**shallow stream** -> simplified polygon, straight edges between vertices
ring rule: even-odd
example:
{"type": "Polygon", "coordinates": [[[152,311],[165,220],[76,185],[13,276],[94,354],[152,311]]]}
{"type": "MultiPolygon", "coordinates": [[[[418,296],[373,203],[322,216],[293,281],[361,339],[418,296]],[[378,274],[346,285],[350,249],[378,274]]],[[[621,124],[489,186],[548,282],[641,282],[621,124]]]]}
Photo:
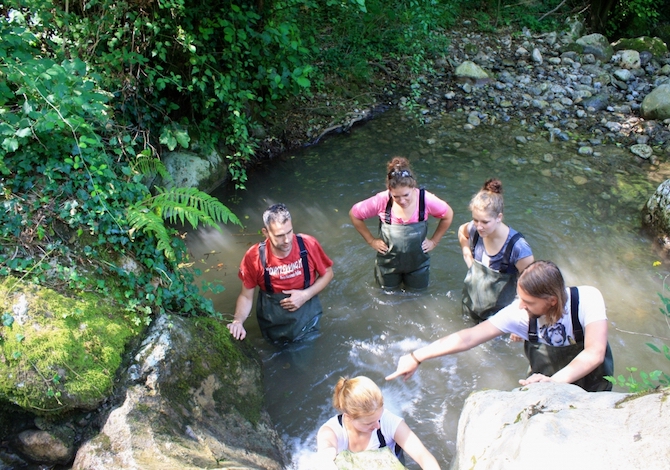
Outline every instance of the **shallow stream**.
{"type": "MultiPolygon", "coordinates": [[[[578,155],[576,142],[550,142],[546,135],[506,124],[463,131],[464,116],[454,112],[423,127],[415,126],[398,111],[390,111],[347,134],[326,139],[317,146],[291,153],[254,171],[246,191],[236,192],[223,188],[215,194],[244,222],[246,229],[226,225],[222,233],[201,229],[189,235],[189,246],[206,281],[221,281],[227,290],[213,297],[216,309],[232,317],[241,283],[237,277],[238,264],[247,248],[260,240],[261,213],[271,203],[284,202],[291,210],[295,231],[315,235],[334,262],[335,278],[320,296],[325,312],[317,340],[281,351],[263,341],[253,314],[245,324],[250,342],[260,351],[264,364],[267,407],[291,454],[293,469],[305,469],[316,446],[316,430],[335,412],[330,405],[333,386],[340,376],[368,375],[381,386],[388,408],[401,415],[446,469],[454,454],[458,420],[464,401],[471,392],[487,388],[512,390],[527,371],[522,345],[501,338],[459,355],[427,361],[410,381],[385,382],[384,377],[394,371],[399,355],[472,324],[461,313],[461,289],[466,270],[456,236],[457,226],[470,220],[468,201],[488,177],[500,177],[504,187],[506,223],[524,234],[538,259],[550,259],[559,265],[569,285],[594,285],[602,291],[607,305],[616,374],[626,374],[626,367],[636,366],[644,370],[669,369],[668,361],[645,346],[646,342],[664,343],[647,335],[670,336],[670,328],[658,310],[667,266],[652,266],[657,259],[650,238],[640,231],[640,209],[657,185],[629,152],[612,145],[595,145],[596,155],[578,155]],[[384,189],[386,162],[396,155],[409,157],[420,185],[448,202],[455,212],[453,225],[432,254],[430,287],[423,293],[385,293],[375,286],[372,274],[375,254],[349,222],[348,211],[354,203],[384,189]]],[[[370,220],[367,224],[375,234],[378,221],[370,220]]],[[[430,235],[437,222],[431,220],[430,235]]]]}

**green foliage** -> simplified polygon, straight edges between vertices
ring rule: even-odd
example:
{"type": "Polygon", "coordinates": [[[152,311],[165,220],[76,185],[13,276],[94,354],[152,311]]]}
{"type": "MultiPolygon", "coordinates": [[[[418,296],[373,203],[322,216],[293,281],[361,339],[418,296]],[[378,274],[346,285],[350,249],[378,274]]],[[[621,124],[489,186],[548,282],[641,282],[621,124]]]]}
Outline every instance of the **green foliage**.
{"type": "Polygon", "coordinates": [[[157,194],[146,198],[128,208],[127,213],[128,222],[131,226],[130,235],[137,231],[141,231],[153,234],[158,240],[157,248],[165,253],[166,259],[175,260],[175,253],[171,244],[175,231],[167,228],[163,221],[167,220],[174,224],[178,222],[183,225],[187,220],[194,229],[201,224],[219,228],[218,223],[232,222],[238,225],[242,226],[241,222],[229,209],[214,198],[196,188],[174,188],[167,191],[157,187],[157,194]]]}
{"type": "Polygon", "coordinates": [[[612,38],[627,37],[636,37],[649,35],[654,28],[658,24],[660,17],[660,9],[663,8],[663,3],[656,0],[628,0],[619,2],[612,12],[607,23],[607,35],[612,38]]]}
{"type": "MultiPolygon", "coordinates": [[[[670,386],[670,375],[660,370],[655,370],[651,372],[640,371],[635,367],[627,367],[628,375],[626,376],[620,374],[616,377],[610,376],[604,377],[610,382],[616,385],[627,388],[630,393],[643,392],[649,390],[653,390],[661,386],[667,387],[670,386]],[[640,376],[639,381],[635,376],[636,372],[640,376]]],[[[666,320],[670,330],[670,298],[659,292],[659,297],[663,305],[659,310],[666,320]]],[[[660,348],[652,343],[646,343],[647,346],[655,352],[661,354],[670,361],[670,349],[666,344],[660,348]]],[[[667,274],[663,279],[663,291],[667,290],[668,288],[665,282],[669,276],[667,274]]],[[[659,266],[661,262],[655,262],[653,266],[659,266]]]]}
{"type": "MultiPolygon", "coordinates": [[[[67,58],[61,45],[66,39],[54,28],[60,25],[55,10],[24,12],[14,11],[6,18],[0,19],[0,129],[0,169],[6,177],[0,181],[0,196],[5,210],[0,215],[0,276],[16,275],[26,282],[79,291],[96,291],[127,306],[135,324],[146,324],[151,314],[161,311],[218,315],[194,284],[194,274],[187,269],[186,247],[174,230],[165,227],[165,221],[186,220],[193,225],[237,221],[225,206],[194,190],[172,189],[153,197],[142,181],[146,172],[155,172],[166,177],[165,168],[156,157],[150,128],[142,129],[119,110],[118,95],[105,91],[103,83],[113,84],[110,76],[96,73],[95,68],[74,54],[75,48],[69,48],[67,58]],[[132,208],[139,211],[157,210],[158,204],[166,204],[161,213],[166,215],[149,228],[133,228],[132,208]]],[[[189,136],[180,124],[167,121],[160,136],[169,147],[174,141],[183,146],[189,145],[189,136]]]]}

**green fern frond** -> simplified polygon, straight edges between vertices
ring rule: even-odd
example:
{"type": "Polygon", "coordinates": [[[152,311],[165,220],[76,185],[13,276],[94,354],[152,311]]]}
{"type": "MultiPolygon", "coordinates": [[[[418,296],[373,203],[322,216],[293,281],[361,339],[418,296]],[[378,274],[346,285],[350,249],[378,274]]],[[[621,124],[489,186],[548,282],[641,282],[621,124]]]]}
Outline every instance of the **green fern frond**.
{"type": "Polygon", "coordinates": [[[242,226],[238,218],[221,202],[196,188],[174,188],[167,190],[157,187],[157,194],[146,198],[128,209],[127,214],[131,234],[137,231],[154,234],[158,240],[157,249],[163,250],[167,258],[171,260],[175,260],[175,254],[171,245],[172,233],[165,225],[165,220],[175,223],[179,222],[183,225],[186,221],[194,228],[202,224],[215,227],[220,229],[218,223],[225,223],[230,222],[242,226]]]}
{"type": "Polygon", "coordinates": [[[164,218],[174,223],[178,220],[183,224],[186,219],[195,229],[200,222],[214,227],[219,223],[233,223],[242,226],[238,218],[224,205],[220,201],[201,191],[196,188],[174,188],[167,190],[156,188],[158,192],[146,206],[152,209],[159,208],[164,218]]]}
{"type": "Polygon", "coordinates": [[[132,169],[144,175],[148,175],[156,173],[165,181],[172,181],[172,178],[162,161],[157,158],[156,156],[152,155],[150,150],[144,150],[136,156],[135,160],[132,163],[132,169]]]}
{"type": "Polygon", "coordinates": [[[135,207],[130,207],[127,211],[127,218],[131,228],[131,236],[133,232],[140,231],[153,234],[158,240],[157,249],[163,250],[166,257],[170,260],[175,260],[175,254],[171,244],[172,236],[165,224],[163,219],[157,214],[145,208],[139,209],[135,207]]]}

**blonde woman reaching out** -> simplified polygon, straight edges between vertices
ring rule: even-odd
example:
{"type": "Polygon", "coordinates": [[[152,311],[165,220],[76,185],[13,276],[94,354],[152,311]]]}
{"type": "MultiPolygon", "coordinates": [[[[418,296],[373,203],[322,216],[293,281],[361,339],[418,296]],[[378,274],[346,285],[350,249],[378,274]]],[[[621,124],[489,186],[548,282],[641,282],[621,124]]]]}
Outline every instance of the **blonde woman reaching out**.
{"type": "Polygon", "coordinates": [[[398,458],[402,459],[403,450],[425,470],[440,470],[440,465],[402,418],[384,409],[384,400],[380,389],[372,380],[364,376],[359,376],[352,379],[340,378],[335,387],[333,397],[333,406],[340,413],[323,424],[317,433],[318,458],[325,468],[337,469],[333,461],[341,451],[359,452],[389,447],[398,458]]]}

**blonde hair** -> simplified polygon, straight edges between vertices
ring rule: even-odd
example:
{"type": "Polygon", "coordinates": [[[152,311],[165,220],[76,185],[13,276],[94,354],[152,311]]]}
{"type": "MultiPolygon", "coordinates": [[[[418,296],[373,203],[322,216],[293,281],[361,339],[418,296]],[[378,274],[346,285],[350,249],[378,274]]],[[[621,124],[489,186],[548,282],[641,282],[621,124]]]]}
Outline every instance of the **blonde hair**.
{"type": "Polygon", "coordinates": [[[495,217],[503,213],[504,203],[502,193],[502,183],[499,179],[493,178],[489,178],[480,190],[471,200],[469,206],[469,211],[477,211],[484,212],[491,216],[495,217]]]}
{"type": "Polygon", "coordinates": [[[399,186],[412,188],[416,187],[416,181],[411,170],[409,162],[405,157],[395,157],[387,163],[387,189],[394,189],[399,186]]]}
{"type": "Polygon", "coordinates": [[[564,313],[564,307],[567,302],[567,295],[564,279],[559,269],[553,262],[549,261],[538,260],[531,264],[523,271],[518,280],[518,285],[530,296],[547,300],[553,297],[557,300],[556,304],[552,306],[546,316],[548,323],[553,325],[557,323],[564,313]]]}
{"type": "Polygon", "coordinates": [[[341,413],[345,413],[354,419],[374,413],[384,406],[383,396],[378,386],[370,379],[364,376],[359,376],[352,379],[345,377],[341,377],[338,381],[335,387],[333,397],[333,407],[341,413]]]}

